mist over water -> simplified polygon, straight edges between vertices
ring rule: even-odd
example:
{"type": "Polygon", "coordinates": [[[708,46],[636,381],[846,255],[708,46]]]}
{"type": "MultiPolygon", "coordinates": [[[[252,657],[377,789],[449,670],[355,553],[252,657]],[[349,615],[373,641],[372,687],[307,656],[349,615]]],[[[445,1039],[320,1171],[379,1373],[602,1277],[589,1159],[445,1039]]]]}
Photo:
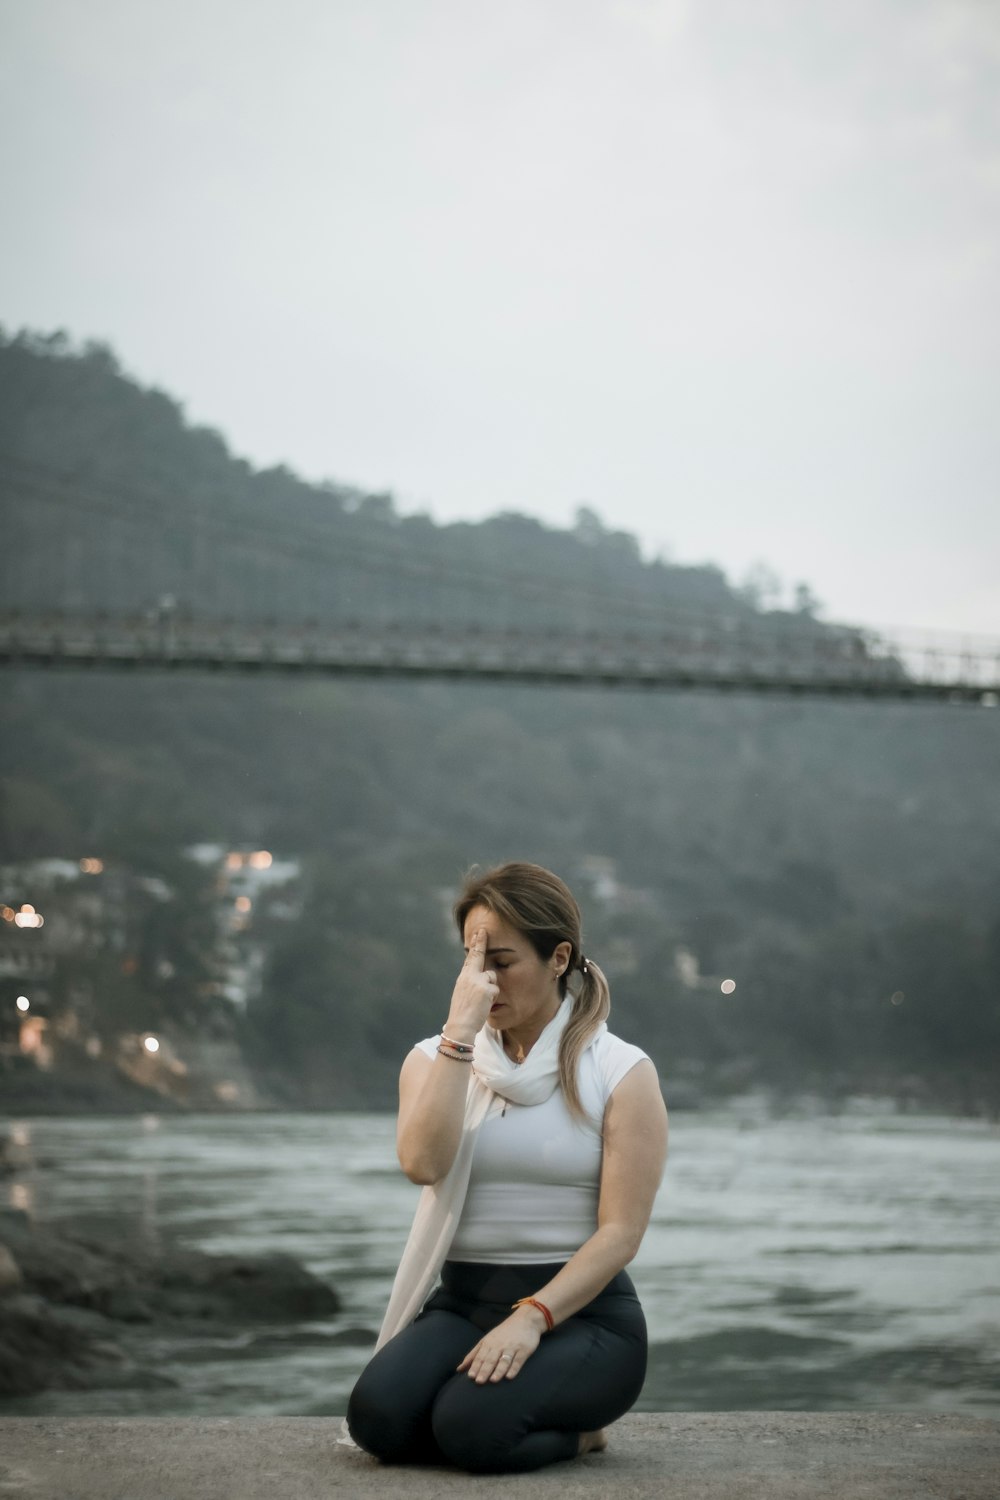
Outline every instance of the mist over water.
{"type": "MultiPolygon", "coordinates": [[[[839,1113],[799,1113],[776,1119],[755,1097],[717,1110],[672,1115],[671,1156],[650,1229],[633,1271],[650,1326],[651,1366],[639,1409],[881,1409],[989,1411],[1000,1406],[1000,1263],[996,1234],[1000,1193],[1000,1129],[987,1123],[856,1105],[839,1113]]],[[[5,1403],[6,1412],[80,1414],[339,1414],[373,1343],[418,1193],[395,1166],[392,1117],[368,1113],[12,1120],[35,1164],[5,1187],[3,1200],[43,1222],[137,1236],[151,1245],[173,1238],[214,1253],[288,1251],[338,1288],[344,1311],[331,1320],[292,1327],[214,1328],[181,1337],[173,1328],[150,1326],[140,1357],[177,1383],[161,1389],[52,1392],[5,1403]]]]}

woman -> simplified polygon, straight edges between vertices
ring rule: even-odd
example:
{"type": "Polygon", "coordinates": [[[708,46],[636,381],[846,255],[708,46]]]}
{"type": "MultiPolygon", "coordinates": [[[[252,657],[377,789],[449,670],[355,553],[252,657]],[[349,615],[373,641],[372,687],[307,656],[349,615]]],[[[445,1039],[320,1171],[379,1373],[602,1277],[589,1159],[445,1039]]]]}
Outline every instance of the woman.
{"type": "Polygon", "coordinates": [[[643,1052],[608,1033],[609,991],[601,970],[582,954],[580,911],[565,883],[538,865],[511,863],[468,879],[454,909],[467,954],[441,1034],[415,1046],[402,1065],[397,1141],[400,1164],[411,1181],[425,1185],[374,1356],[352,1393],[346,1422],[356,1443],[385,1462],[447,1462],[473,1472],[520,1472],[607,1446],[602,1428],[629,1409],[641,1390],[646,1364],[645,1321],[625,1266],[635,1256],[648,1222],[666,1156],[667,1119],[655,1069],[643,1052]]]}

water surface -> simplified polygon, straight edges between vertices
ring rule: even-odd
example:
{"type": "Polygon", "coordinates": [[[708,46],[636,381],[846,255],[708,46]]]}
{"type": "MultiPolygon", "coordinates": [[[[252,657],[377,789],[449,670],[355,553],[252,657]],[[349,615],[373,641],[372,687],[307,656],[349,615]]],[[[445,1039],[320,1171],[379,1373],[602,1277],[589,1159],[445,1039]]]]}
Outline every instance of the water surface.
{"type": "MultiPolygon", "coordinates": [[[[1000,1407],[1000,1256],[996,1243],[1000,1196],[1000,1130],[990,1124],[857,1105],[842,1112],[773,1117],[752,1098],[719,1110],[672,1115],[670,1162],[644,1246],[632,1269],[651,1326],[651,1367],[639,1409],[883,1409],[988,1411],[1000,1407]]],[[[150,1330],[150,1361],[177,1383],[169,1388],[46,1393],[3,1406],[22,1413],[331,1414],[343,1412],[348,1391],[374,1339],[418,1193],[395,1166],[392,1119],[384,1114],[329,1114],[12,1120],[7,1123],[35,1164],[0,1188],[6,1202],[25,1208],[40,1221],[134,1230],[154,1245],[165,1235],[213,1252],[290,1252],[335,1286],[344,1300],[342,1315],[303,1327],[203,1333],[197,1341],[150,1330]]]]}

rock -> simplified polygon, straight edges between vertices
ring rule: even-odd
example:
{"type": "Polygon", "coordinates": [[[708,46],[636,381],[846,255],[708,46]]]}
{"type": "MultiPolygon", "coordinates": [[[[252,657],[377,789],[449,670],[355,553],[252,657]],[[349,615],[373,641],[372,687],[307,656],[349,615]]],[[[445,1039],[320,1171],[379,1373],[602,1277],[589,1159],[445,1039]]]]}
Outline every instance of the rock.
{"type": "Polygon", "coordinates": [[[115,1367],[119,1384],[129,1384],[132,1362],[116,1343],[81,1329],[37,1295],[21,1294],[4,1298],[0,1303],[0,1394],[7,1396],[31,1394],[52,1387],[78,1389],[107,1383],[107,1365],[115,1367]]]}
{"type": "Polygon", "coordinates": [[[106,1246],[97,1252],[85,1242],[45,1227],[35,1227],[25,1219],[21,1222],[4,1217],[0,1222],[0,1241],[19,1264],[26,1287],[53,1302],[66,1302],[100,1308],[113,1289],[132,1281],[134,1273],[126,1259],[106,1246]]]}
{"type": "MultiPolygon", "coordinates": [[[[136,1363],[117,1342],[116,1326],[124,1337],[128,1325],[175,1324],[291,1324],[330,1316],[341,1307],[337,1293],[288,1254],[215,1256],[173,1245],[153,1251],[147,1243],[120,1238],[114,1244],[56,1226],[32,1225],[25,1215],[8,1211],[0,1213],[0,1396],[31,1394],[48,1388],[79,1389],[172,1385],[176,1382],[136,1363]]],[[[141,1333],[130,1340],[142,1357],[141,1333]]]]}
{"type": "Polygon", "coordinates": [[[156,1253],[144,1245],[119,1241],[116,1245],[44,1226],[33,1227],[25,1221],[0,1219],[0,1242],[20,1267],[26,1287],[54,1302],[93,1308],[112,1318],[130,1322],[147,1322],[159,1317],[273,1322],[309,1320],[329,1316],[341,1308],[337,1293],[289,1254],[274,1253],[257,1257],[215,1256],[171,1245],[156,1253]]]}
{"type": "Polygon", "coordinates": [[[101,1314],[91,1309],[79,1308],[66,1303],[53,1310],[57,1314],[60,1324],[79,1333],[88,1339],[104,1340],[109,1336],[109,1321],[101,1314]]]}
{"type": "Polygon", "coordinates": [[[193,1252],[177,1252],[160,1265],[158,1306],[184,1316],[237,1318],[241,1321],[303,1321],[329,1316],[340,1309],[340,1300],[336,1292],[288,1254],[274,1253],[253,1258],[234,1256],[211,1257],[193,1252]]]}

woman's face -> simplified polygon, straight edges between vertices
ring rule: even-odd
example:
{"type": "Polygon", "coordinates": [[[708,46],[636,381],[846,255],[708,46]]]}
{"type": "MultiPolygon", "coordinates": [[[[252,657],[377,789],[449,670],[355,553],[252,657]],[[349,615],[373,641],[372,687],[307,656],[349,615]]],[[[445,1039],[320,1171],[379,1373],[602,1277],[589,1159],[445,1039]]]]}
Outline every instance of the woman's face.
{"type": "Polygon", "coordinates": [[[509,926],[484,906],[476,906],[469,913],[465,923],[463,940],[467,951],[478,928],[485,928],[487,933],[486,968],[495,970],[499,994],[487,1019],[489,1025],[499,1030],[542,1028],[555,1014],[561,1000],[557,975],[567,964],[571,951],[569,943],[558,945],[550,959],[542,960],[525,936],[509,926]]]}

